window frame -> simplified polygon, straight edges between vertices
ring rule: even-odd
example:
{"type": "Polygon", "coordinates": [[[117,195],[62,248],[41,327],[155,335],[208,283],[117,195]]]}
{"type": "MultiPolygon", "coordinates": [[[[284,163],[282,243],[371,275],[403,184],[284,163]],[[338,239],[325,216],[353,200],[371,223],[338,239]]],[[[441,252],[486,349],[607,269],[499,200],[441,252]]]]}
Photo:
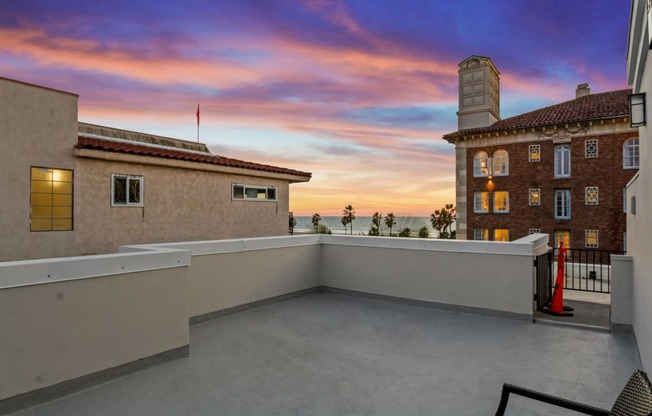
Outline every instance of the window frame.
{"type": "Polygon", "coordinates": [[[507,242],[509,242],[509,229],[505,228],[506,229],[501,229],[497,228],[493,230],[493,237],[494,241],[507,242]],[[497,239],[497,237],[498,233],[502,233],[503,231],[506,235],[506,239],[497,239]]]}
{"type": "Polygon", "coordinates": [[[557,220],[570,220],[572,212],[571,197],[571,193],[570,189],[556,189],[554,193],[554,218],[557,220]],[[560,215],[560,202],[562,205],[562,212],[560,215]],[[561,201],[558,196],[562,196],[561,201]]]}
{"type": "Polygon", "coordinates": [[[495,191],[493,194],[493,212],[496,213],[501,214],[505,214],[510,212],[509,195],[509,191],[495,191]],[[498,195],[496,194],[506,194],[505,203],[505,209],[501,210],[500,211],[497,207],[498,195]]]}
{"type": "Polygon", "coordinates": [[[585,230],[585,247],[588,248],[599,248],[599,230],[595,229],[588,229],[590,230],[585,230]],[[594,242],[589,243],[593,238],[594,242]]]}
{"type": "Polygon", "coordinates": [[[475,191],[474,194],[474,203],[473,207],[474,209],[474,213],[488,213],[489,211],[489,192],[487,191],[475,191]],[[478,204],[480,201],[480,205],[486,209],[483,210],[477,210],[478,204]],[[479,202],[478,197],[482,198],[479,202]]]}
{"type": "Polygon", "coordinates": [[[278,202],[278,187],[274,186],[260,185],[250,185],[237,183],[233,183],[231,196],[233,201],[247,201],[270,202],[278,202]],[[242,188],[242,197],[236,197],[236,188],[242,188]],[[255,190],[257,197],[252,197],[248,196],[248,190],[255,190]],[[264,191],[265,197],[263,198],[258,197],[261,191],[264,191]]]}
{"type": "Polygon", "coordinates": [[[585,158],[598,158],[599,154],[599,150],[598,141],[597,139],[587,139],[585,142],[585,158]],[[590,151],[591,147],[594,147],[594,151],[590,151]]]}
{"type": "Polygon", "coordinates": [[[509,176],[509,153],[504,149],[499,149],[494,152],[491,159],[492,165],[492,170],[491,172],[493,176],[509,176]]]}
{"type": "Polygon", "coordinates": [[[532,234],[541,233],[541,229],[539,228],[530,228],[529,231],[530,236],[532,234]]]}
{"type": "Polygon", "coordinates": [[[479,151],[474,154],[473,159],[473,177],[488,177],[490,172],[489,171],[489,167],[490,159],[486,151],[479,151]],[[484,167],[482,164],[484,159],[484,167]],[[484,158],[481,156],[484,155],[484,158]]]}
{"type": "Polygon", "coordinates": [[[144,207],[144,175],[139,175],[129,174],[111,173],[111,190],[110,201],[112,207],[144,207]],[[115,186],[117,178],[124,178],[126,181],[125,198],[125,202],[116,202],[116,197],[115,186]],[[139,184],[138,194],[139,202],[132,202],[130,197],[131,193],[129,190],[131,181],[137,181],[139,184]]]}
{"type": "Polygon", "coordinates": [[[30,166],[30,210],[29,214],[30,224],[30,232],[47,232],[70,231],[74,231],[74,169],[68,169],[54,168],[39,166],[30,166]],[[49,209],[49,215],[37,214],[34,212],[42,208],[49,209]],[[40,178],[36,177],[35,173],[45,171],[50,178],[40,178]],[[55,225],[58,220],[67,222],[65,227],[55,225]],[[50,201],[41,201],[41,204],[35,201],[44,197],[50,201]],[[60,215],[62,211],[67,211],[68,215],[64,216],[60,215]],[[68,199],[69,203],[64,204],[61,199],[68,199]],[[46,184],[44,188],[49,188],[47,193],[43,188],[42,184],[46,184]],[[42,226],[35,226],[35,223],[40,223],[42,226]],[[49,227],[44,225],[49,221],[49,227]],[[57,191],[57,187],[62,188],[57,191]]]}
{"type": "Polygon", "coordinates": [[[529,145],[528,152],[528,161],[533,163],[542,161],[541,160],[541,153],[540,144],[532,144],[534,145],[529,145]]]}
{"type": "Polygon", "coordinates": [[[567,178],[571,176],[571,149],[570,144],[567,143],[563,144],[555,145],[554,150],[554,178],[567,178]]]}
{"type": "Polygon", "coordinates": [[[487,228],[474,228],[473,231],[473,237],[474,241],[489,241],[489,229],[487,228]],[[483,238],[477,238],[479,233],[483,234],[480,236],[483,238]]]}
{"type": "Polygon", "coordinates": [[[529,188],[528,193],[528,200],[529,206],[540,206],[541,204],[541,192],[540,188],[529,188]],[[536,196],[536,198],[532,197],[536,196]]]}
{"type": "Polygon", "coordinates": [[[622,150],[623,156],[623,169],[639,169],[640,165],[640,155],[639,138],[630,138],[623,142],[622,150]]]}
{"type": "Polygon", "coordinates": [[[585,187],[585,205],[590,206],[595,206],[599,205],[599,187],[597,186],[587,186],[589,187],[585,187]]]}

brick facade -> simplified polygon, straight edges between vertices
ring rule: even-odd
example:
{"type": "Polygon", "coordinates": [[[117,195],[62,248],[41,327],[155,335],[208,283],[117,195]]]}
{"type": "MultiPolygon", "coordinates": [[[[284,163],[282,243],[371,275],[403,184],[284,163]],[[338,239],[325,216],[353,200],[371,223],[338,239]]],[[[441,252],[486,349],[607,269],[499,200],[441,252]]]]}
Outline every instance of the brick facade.
{"type": "Polygon", "coordinates": [[[570,176],[565,178],[554,178],[554,147],[561,143],[545,138],[535,141],[523,141],[518,134],[502,138],[488,146],[466,147],[467,227],[466,239],[474,239],[474,229],[489,229],[489,239],[493,240],[493,229],[509,229],[509,240],[514,240],[529,234],[531,228],[551,235],[551,244],[557,244],[554,240],[555,230],[570,230],[570,246],[576,248],[586,248],[585,230],[598,230],[598,249],[613,250],[623,250],[626,225],[623,196],[624,187],[638,170],[623,168],[623,144],[626,140],[639,137],[637,132],[624,125],[626,132],[592,135],[590,130],[585,134],[573,136],[563,144],[570,144],[571,164],[570,176]],[[474,155],[480,151],[486,151],[490,158],[500,148],[509,153],[509,172],[508,176],[474,177],[474,155]],[[570,189],[571,209],[570,219],[555,219],[555,190],[570,189]],[[500,191],[509,191],[509,213],[494,213],[493,196],[500,191]],[[489,191],[489,209],[487,213],[474,213],[474,192],[489,191]],[[585,201],[586,187],[598,187],[598,205],[587,205],[585,201]],[[597,157],[585,158],[585,145],[588,140],[597,140],[598,146],[597,157]],[[529,162],[529,147],[532,143],[540,145],[540,162],[529,162]],[[532,207],[529,203],[529,189],[540,189],[540,205],[532,207]]]}

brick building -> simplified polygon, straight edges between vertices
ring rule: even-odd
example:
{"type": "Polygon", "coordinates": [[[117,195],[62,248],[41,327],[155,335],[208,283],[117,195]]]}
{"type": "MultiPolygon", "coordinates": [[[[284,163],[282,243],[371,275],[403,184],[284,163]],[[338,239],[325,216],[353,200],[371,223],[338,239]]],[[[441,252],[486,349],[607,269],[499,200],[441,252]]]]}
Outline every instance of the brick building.
{"type": "Polygon", "coordinates": [[[457,238],[506,241],[514,240],[536,231],[552,235],[554,245],[563,240],[567,247],[624,250],[626,226],[625,186],[638,170],[638,130],[630,126],[628,98],[630,89],[591,94],[588,84],[578,85],[575,99],[502,120],[499,115],[499,73],[489,58],[473,56],[460,63],[460,110],[458,114],[458,131],[445,135],[444,139],[456,146],[457,238]]]}

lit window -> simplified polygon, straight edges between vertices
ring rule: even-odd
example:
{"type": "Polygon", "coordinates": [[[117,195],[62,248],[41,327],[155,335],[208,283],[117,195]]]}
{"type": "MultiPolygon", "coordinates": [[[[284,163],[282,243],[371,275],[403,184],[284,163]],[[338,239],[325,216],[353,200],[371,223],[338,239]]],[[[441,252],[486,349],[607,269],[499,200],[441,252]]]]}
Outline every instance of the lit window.
{"type": "Polygon", "coordinates": [[[489,211],[489,192],[479,191],[481,192],[474,192],[474,212],[479,213],[485,213],[489,211]]]}
{"type": "Polygon", "coordinates": [[[588,205],[597,205],[599,204],[599,200],[598,187],[586,187],[585,190],[585,204],[588,205]]]}
{"type": "Polygon", "coordinates": [[[597,158],[598,156],[598,140],[596,139],[585,140],[585,158],[597,158]]]}
{"type": "Polygon", "coordinates": [[[639,138],[631,138],[624,142],[623,147],[623,169],[632,169],[639,168],[639,138]]]}
{"type": "Polygon", "coordinates": [[[555,190],[555,219],[571,219],[571,207],[570,190],[566,189],[555,190]]]}
{"type": "Polygon", "coordinates": [[[566,248],[570,248],[570,231],[568,230],[555,230],[554,233],[554,248],[558,248],[559,246],[559,242],[563,242],[563,246],[566,248]]]}
{"type": "Polygon", "coordinates": [[[585,246],[588,248],[598,248],[598,230],[585,230],[585,246]]]}
{"type": "Polygon", "coordinates": [[[483,151],[475,153],[473,162],[474,166],[474,177],[484,177],[489,176],[489,172],[488,157],[487,153],[483,151]]]}
{"type": "Polygon", "coordinates": [[[68,231],[73,229],[73,171],[69,170],[35,167],[31,167],[30,210],[30,231],[68,231]]]}
{"type": "Polygon", "coordinates": [[[478,240],[485,241],[489,240],[489,229],[485,228],[474,228],[474,240],[478,240]]]}
{"type": "Polygon", "coordinates": [[[505,242],[509,241],[509,230],[507,229],[494,229],[494,241],[505,241],[505,242]]]}
{"type": "Polygon", "coordinates": [[[493,155],[493,176],[505,176],[509,175],[509,156],[507,150],[496,150],[493,155]]]}
{"type": "Polygon", "coordinates": [[[111,206],[132,206],[143,207],[144,180],[143,176],[119,174],[112,174],[111,201],[111,206]]]}
{"type": "Polygon", "coordinates": [[[570,149],[570,145],[566,144],[562,145],[555,146],[554,155],[554,175],[556,178],[563,177],[570,177],[571,171],[570,149]]]}
{"type": "Polygon", "coordinates": [[[540,189],[538,188],[530,188],[529,191],[529,205],[532,206],[539,206],[540,204],[540,189]]]}
{"type": "Polygon", "coordinates": [[[233,184],[232,189],[232,199],[254,200],[265,201],[276,201],[277,197],[277,188],[273,187],[260,186],[256,186],[233,184]]]}
{"type": "Polygon", "coordinates": [[[538,144],[534,145],[529,145],[529,162],[539,162],[540,160],[540,146],[541,145],[538,144]]]}
{"type": "Polygon", "coordinates": [[[509,213],[509,191],[498,191],[494,193],[494,213],[509,213]]]}
{"type": "Polygon", "coordinates": [[[536,234],[541,232],[542,231],[538,228],[530,228],[529,230],[529,234],[536,234]]]}

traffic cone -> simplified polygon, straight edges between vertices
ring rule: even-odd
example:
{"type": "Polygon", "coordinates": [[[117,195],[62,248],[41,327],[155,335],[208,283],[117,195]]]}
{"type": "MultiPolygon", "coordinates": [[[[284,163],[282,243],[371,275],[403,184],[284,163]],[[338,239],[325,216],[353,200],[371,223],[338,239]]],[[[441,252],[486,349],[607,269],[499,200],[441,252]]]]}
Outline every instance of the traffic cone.
{"type": "Polygon", "coordinates": [[[563,302],[563,285],[564,265],[566,250],[563,246],[563,242],[559,241],[559,245],[557,267],[557,275],[551,302],[548,308],[544,308],[544,311],[550,314],[558,316],[573,316],[573,313],[568,312],[574,309],[570,307],[564,307],[563,302]]]}

